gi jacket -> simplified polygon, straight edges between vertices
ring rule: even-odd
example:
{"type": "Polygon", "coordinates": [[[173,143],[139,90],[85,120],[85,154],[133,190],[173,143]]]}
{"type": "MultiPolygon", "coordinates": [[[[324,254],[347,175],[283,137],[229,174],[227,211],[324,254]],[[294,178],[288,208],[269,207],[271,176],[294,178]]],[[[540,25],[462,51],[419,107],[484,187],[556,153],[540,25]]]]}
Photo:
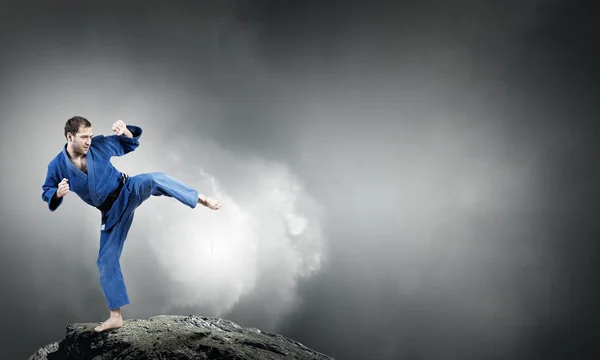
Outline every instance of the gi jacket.
{"type": "MultiPolygon", "coordinates": [[[[139,126],[127,125],[133,136],[132,138],[122,135],[113,135],[109,136],[99,135],[92,137],[91,144],[86,155],[87,167],[87,174],[82,171],[71,162],[66,150],[66,144],[58,155],[49,163],[46,178],[42,188],[42,200],[48,203],[49,211],[55,211],[62,203],[64,198],[57,199],[55,195],[59,184],[65,177],[69,182],[70,190],[78,195],[83,201],[92,206],[96,207],[102,204],[109,194],[117,188],[121,179],[121,173],[109,162],[112,156],[122,156],[136,149],[139,145],[139,139],[143,131],[139,126]]],[[[103,230],[109,229],[118,221],[128,205],[130,190],[126,184],[121,190],[120,195],[106,214],[106,221],[103,230]]]]}

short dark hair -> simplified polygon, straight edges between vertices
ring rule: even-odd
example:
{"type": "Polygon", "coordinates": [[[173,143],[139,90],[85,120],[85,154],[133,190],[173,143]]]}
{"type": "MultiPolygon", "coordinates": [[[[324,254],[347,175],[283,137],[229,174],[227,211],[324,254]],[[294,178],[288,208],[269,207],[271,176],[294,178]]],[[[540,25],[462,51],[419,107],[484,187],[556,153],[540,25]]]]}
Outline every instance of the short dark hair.
{"type": "Polygon", "coordinates": [[[80,126],[82,125],[85,127],[90,127],[92,126],[91,122],[86,119],[86,118],[79,116],[75,116],[67,120],[66,125],[65,123],[64,134],[65,138],[67,137],[67,133],[69,132],[73,135],[75,136],[79,130],[80,126]]]}

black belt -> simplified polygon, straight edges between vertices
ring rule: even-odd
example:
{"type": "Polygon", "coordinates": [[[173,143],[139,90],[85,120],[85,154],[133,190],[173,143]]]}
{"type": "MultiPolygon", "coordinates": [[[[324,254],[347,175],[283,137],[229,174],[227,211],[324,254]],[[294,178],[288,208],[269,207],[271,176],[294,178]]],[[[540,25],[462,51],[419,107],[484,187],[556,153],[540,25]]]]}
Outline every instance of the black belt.
{"type": "Polygon", "coordinates": [[[97,210],[98,209],[101,211],[107,212],[112,206],[115,201],[118,197],[122,188],[125,183],[127,178],[128,178],[128,175],[124,173],[121,173],[121,178],[118,186],[114,191],[109,194],[105,200],[101,205],[97,206],[97,210]]]}

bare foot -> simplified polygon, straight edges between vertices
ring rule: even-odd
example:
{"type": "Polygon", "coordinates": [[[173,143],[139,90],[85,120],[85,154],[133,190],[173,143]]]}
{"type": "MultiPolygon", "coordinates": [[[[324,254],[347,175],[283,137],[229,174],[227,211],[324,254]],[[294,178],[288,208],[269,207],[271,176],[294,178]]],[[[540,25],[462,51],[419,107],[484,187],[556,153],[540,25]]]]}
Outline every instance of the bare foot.
{"type": "Polygon", "coordinates": [[[119,328],[123,326],[123,322],[122,318],[114,317],[110,317],[110,318],[100,325],[95,328],[96,333],[97,332],[101,332],[106,330],[119,328]]]}
{"type": "Polygon", "coordinates": [[[198,203],[199,203],[213,210],[218,210],[221,206],[221,202],[218,200],[213,199],[207,196],[200,194],[198,197],[198,203]]]}
{"type": "Polygon", "coordinates": [[[221,205],[221,202],[218,200],[213,199],[209,197],[206,198],[207,207],[213,210],[217,210],[220,209],[221,205]]]}

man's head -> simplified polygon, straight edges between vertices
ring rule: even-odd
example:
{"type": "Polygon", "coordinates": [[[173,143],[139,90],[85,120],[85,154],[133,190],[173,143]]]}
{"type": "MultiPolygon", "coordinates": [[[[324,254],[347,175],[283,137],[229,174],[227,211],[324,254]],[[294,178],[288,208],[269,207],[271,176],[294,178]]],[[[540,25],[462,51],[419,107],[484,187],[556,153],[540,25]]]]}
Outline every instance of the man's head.
{"type": "Polygon", "coordinates": [[[93,135],[91,123],[86,119],[80,116],[76,116],[69,119],[65,124],[64,133],[68,143],[68,149],[76,155],[86,155],[91,144],[91,139],[93,135]]]}

